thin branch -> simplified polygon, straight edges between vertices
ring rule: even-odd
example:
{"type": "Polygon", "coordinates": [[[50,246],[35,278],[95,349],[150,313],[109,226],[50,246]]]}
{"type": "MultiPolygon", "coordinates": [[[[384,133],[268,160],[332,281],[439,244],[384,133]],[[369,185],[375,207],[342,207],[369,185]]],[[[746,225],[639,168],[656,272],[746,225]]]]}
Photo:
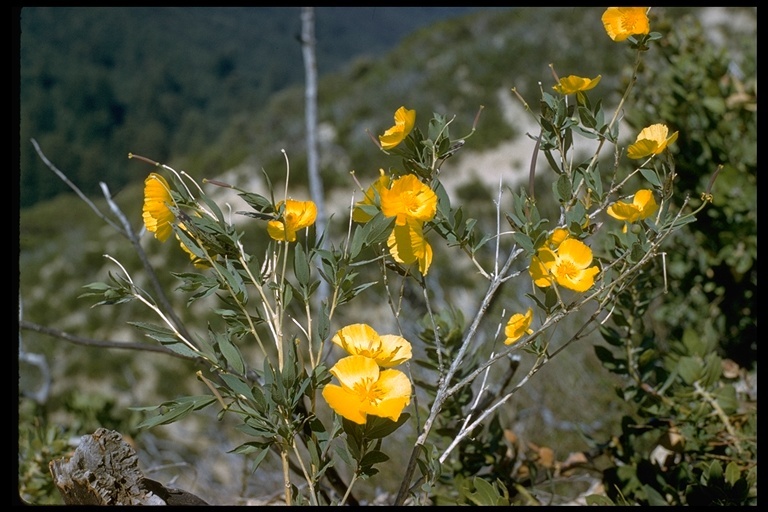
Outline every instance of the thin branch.
{"type": "Polygon", "coordinates": [[[105,216],[83,192],[72,182],[68,179],[64,173],[51,163],[43,153],[36,140],[33,138],[30,140],[34,148],[38,155],[44,163],[49,168],[66,184],[96,213],[96,215],[118,231],[122,232],[119,226],[116,225],[112,220],[105,216]]]}
{"type": "Polygon", "coordinates": [[[182,355],[165,347],[152,344],[117,341],[109,341],[99,340],[73,335],[60,330],[40,325],[36,323],[27,321],[20,321],[19,325],[20,329],[28,330],[58,338],[77,345],[102,348],[132,350],[161,353],[170,356],[187,360],[197,361],[200,358],[182,355]]]}

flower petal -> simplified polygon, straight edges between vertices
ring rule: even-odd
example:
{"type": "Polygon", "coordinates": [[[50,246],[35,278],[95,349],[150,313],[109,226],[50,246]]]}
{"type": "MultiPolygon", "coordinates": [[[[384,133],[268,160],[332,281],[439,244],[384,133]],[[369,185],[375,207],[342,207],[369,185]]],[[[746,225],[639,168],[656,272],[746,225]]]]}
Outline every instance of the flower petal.
{"type": "Polygon", "coordinates": [[[431,247],[424,237],[423,232],[422,223],[419,221],[408,219],[405,225],[401,226],[396,225],[390,235],[387,242],[391,254],[395,261],[407,265],[409,265],[418,261],[419,265],[419,270],[422,275],[426,275],[432,262],[433,252],[431,247]]]}
{"type": "Polygon", "coordinates": [[[144,201],[142,215],[145,226],[148,231],[153,232],[156,238],[162,242],[166,241],[173,232],[172,224],[175,220],[175,216],[168,206],[173,203],[169,186],[164,177],[156,173],[150,173],[145,180],[144,197],[144,201]]]}
{"type": "Polygon", "coordinates": [[[339,386],[332,384],[328,384],[323,388],[322,395],[330,407],[338,414],[358,424],[366,424],[366,404],[361,400],[359,396],[339,386]]]}
{"type": "Polygon", "coordinates": [[[409,110],[402,106],[395,112],[394,118],[395,122],[394,126],[386,130],[384,134],[379,136],[380,143],[383,149],[388,150],[393,148],[400,144],[412,130],[414,126],[416,113],[415,110],[409,110]]]}
{"type": "Polygon", "coordinates": [[[410,403],[411,389],[410,381],[404,373],[398,370],[389,369],[382,371],[376,387],[380,397],[379,401],[373,403],[368,407],[367,412],[376,416],[388,418],[394,421],[397,421],[404,408],[410,403]]]}
{"type": "Polygon", "coordinates": [[[591,249],[584,243],[576,239],[567,239],[562,242],[558,248],[557,255],[559,259],[567,258],[578,268],[583,269],[590,265],[593,259],[593,255],[591,249]]]}

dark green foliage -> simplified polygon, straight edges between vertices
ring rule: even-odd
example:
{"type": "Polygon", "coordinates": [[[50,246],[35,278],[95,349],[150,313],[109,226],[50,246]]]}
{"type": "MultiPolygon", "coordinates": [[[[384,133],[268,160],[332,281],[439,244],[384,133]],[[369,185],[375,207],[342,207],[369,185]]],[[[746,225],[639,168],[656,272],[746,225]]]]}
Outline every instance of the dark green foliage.
{"type": "Polygon", "coordinates": [[[757,213],[757,182],[756,41],[752,36],[734,34],[731,40],[735,48],[719,48],[709,43],[699,22],[690,16],[681,21],[660,21],[659,30],[669,35],[665,43],[647,57],[648,86],[638,88],[640,108],[629,114],[626,120],[638,129],[656,122],[668,122],[679,134],[674,150],[678,178],[673,185],[676,202],[681,203],[687,196],[697,205],[703,192],[711,192],[715,200],[675,242],[676,249],[668,254],[669,271],[679,287],[678,300],[665,300],[657,316],[670,330],[671,336],[679,338],[685,325],[708,325],[717,334],[720,353],[748,368],[756,361],[757,213]],[[710,184],[719,165],[723,166],[714,183],[710,184]]]}
{"type": "MultiPolygon", "coordinates": [[[[669,36],[647,54],[646,68],[649,82],[637,88],[641,108],[628,112],[627,121],[637,130],[656,122],[669,123],[680,134],[674,146],[677,178],[671,186],[677,204],[689,198],[694,207],[702,203],[704,193],[711,193],[715,200],[675,237],[675,242],[665,257],[670,288],[657,302],[659,283],[649,280],[650,273],[640,277],[618,299],[611,326],[603,325],[602,334],[610,347],[595,347],[598,356],[608,370],[626,377],[626,383],[616,391],[623,400],[636,404],[637,417],[624,419],[622,431],[610,451],[618,464],[604,472],[605,488],[614,502],[650,505],[754,505],[756,501],[756,405],[749,387],[757,351],[755,297],[757,281],[756,170],[756,109],[755,40],[735,37],[731,54],[710,44],[697,20],[686,18],[673,21],[660,20],[656,28],[669,36]],[[727,359],[737,362],[738,374],[726,373],[727,359]],[[719,165],[723,167],[712,185],[712,181],[719,165]]],[[[617,237],[617,247],[633,243],[629,238],[617,237]]]]}

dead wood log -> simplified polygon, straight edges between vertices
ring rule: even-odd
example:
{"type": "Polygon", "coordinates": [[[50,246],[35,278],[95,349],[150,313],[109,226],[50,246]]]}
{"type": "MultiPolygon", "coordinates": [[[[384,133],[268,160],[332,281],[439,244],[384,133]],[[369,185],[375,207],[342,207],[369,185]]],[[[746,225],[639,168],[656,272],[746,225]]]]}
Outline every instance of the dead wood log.
{"type": "Polygon", "coordinates": [[[169,488],[158,482],[145,478],[138,466],[138,456],[131,446],[126,442],[118,432],[101,428],[90,435],[84,436],[70,459],[58,459],[50,462],[49,467],[55,484],[66,505],[169,505],[173,506],[208,505],[205,501],[191,493],[179,489],[169,488]]]}

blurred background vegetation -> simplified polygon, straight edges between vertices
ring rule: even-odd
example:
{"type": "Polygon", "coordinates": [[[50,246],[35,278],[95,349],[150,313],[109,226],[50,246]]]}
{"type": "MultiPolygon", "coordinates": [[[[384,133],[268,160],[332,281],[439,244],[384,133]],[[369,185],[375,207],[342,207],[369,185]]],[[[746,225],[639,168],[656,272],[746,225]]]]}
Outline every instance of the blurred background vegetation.
{"type": "MultiPolygon", "coordinates": [[[[299,8],[68,8],[32,7],[21,10],[20,80],[19,295],[25,320],[90,339],[141,341],[126,322],[143,319],[147,313],[134,304],[94,309],[78,298],[84,284],[105,279],[109,268],[102,255],[111,254],[131,270],[141,267],[129,244],[95,216],[41,161],[28,140],[37,139],[45,155],[104,210],[97,184],[104,181],[135,226],[141,225],[141,183],[150,169],[126,158],[131,151],[186,171],[197,179],[222,177],[248,189],[262,169],[278,184],[284,175],[283,148],[290,154],[293,185],[305,181],[303,73],[299,8]]],[[[484,106],[477,134],[466,142],[472,152],[492,151],[505,141],[524,138],[525,121],[505,118],[505,99],[515,86],[536,111],[539,83],[551,84],[551,62],[559,75],[602,76],[606,102],[616,101],[631,54],[605,37],[598,8],[317,8],[321,172],[326,193],[350,189],[349,170],[372,176],[384,162],[367,137],[390,126],[393,111],[402,104],[421,112],[457,115],[453,133],[468,133],[480,104],[484,106]]],[[[750,8],[705,9],[653,8],[650,26],[664,35],[661,46],[648,51],[642,84],[635,89],[640,108],[624,120],[635,130],[662,119],[680,132],[676,149],[678,198],[698,198],[718,164],[724,165],[713,190],[715,202],[671,247],[666,258],[671,290],[648,314],[646,335],[668,346],[690,334],[710,341],[719,355],[756,375],[756,9],[750,8]]],[[[21,332],[20,351],[42,357],[44,365],[20,360],[19,439],[20,495],[33,503],[57,503],[46,462],[73,449],[68,440],[106,426],[140,439],[144,466],[157,469],[157,480],[178,479],[177,484],[222,505],[264,490],[249,480],[246,461],[224,452],[236,443],[210,415],[142,433],[134,431],[139,419],[128,409],[195,392],[192,364],[153,354],[78,346],[32,330],[21,332]]],[[[619,432],[622,418],[634,410],[630,400],[617,400],[614,389],[624,381],[603,369],[591,346],[601,341],[597,335],[550,364],[520,394],[505,426],[525,440],[555,448],[559,458],[619,432]]],[[[459,188],[459,200],[477,212],[490,208],[493,190],[471,179],[459,188]]],[[[173,247],[147,243],[148,254],[165,268],[183,268],[187,258],[173,247]]],[[[467,293],[470,298],[454,297],[458,308],[471,304],[471,280],[457,281],[455,271],[435,275],[467,293]]],[[[186,296],[176,291],[171,296],[186,320],[211,316],[203,307],[185,309],[186,296]]],[[[161,275],[169,291],[177,284],[170,275],[161,275]]],[[[530,153],[507,158],[529,161],[530,153]]]]}

